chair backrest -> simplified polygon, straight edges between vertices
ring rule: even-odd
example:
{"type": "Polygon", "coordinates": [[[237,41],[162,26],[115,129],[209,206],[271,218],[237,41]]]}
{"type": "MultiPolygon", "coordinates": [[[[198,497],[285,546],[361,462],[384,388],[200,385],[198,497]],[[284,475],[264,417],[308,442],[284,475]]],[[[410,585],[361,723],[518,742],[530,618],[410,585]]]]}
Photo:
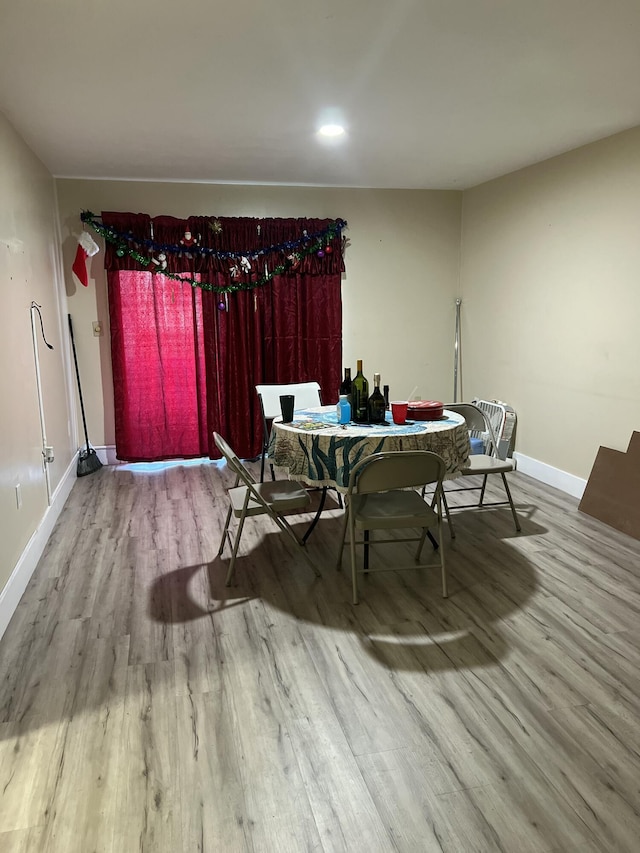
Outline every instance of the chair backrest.
{"type": "Polygon", "coordinates": [[[445,462],[440,456],[430,451],[397,451],[376,453],[362,459],[352,470],[349,483],[349,492],[363,494],[423,486],[432,483],[441,484],[445,473],[445,462]]]}
{"type": "Polygon", "coordinates": [[[508,456],[512,455],[513,444],[515,436],[515,412],[504,403],[474,398],[471,402],[476,405],[482,410],[489,420],[493,428],[498,444],[497,454],[501,459],[506,460],[508,456]]]}
{"type": "Polygon", "coordinates": [[[506,418],[505,406],[488,401],[482,400],[477,398],[472,401],[472,404],[477,406],[485,415],[487,419],[491,422],[496,438],[500,438],[503,432],[506,418]]]}
{"type": "Polygon", "coordinates": [[[271,420],[281,414],[279,396],[284,395],[294,395],[294,410],[316,407],[322,405],[319,382],[313,381],[312,382],[285,384],[261,384],[255,386],[260,400],[264,420],[271,420]]]}
{"type": "Polygon", "coordinates": [[[447,404],[444,408],[462,415],[465,419],[468,429],[478,433],[487,435],[488,439],[486,450],[487,455],[497,456],[498,445],[493,427],[489,419],[484,411],[476,405],[468,403],[454,403],[447,404]]]}
{"type": "Polygon", "coordinates": [[[226,460],[229,467],[237,476],[239,480],[250,489],[252,493],[256,491],[253,487],[255,486],[255,481],[249,472],[226,441],[218,433],[214,431],[214,442],[226,460]]]}

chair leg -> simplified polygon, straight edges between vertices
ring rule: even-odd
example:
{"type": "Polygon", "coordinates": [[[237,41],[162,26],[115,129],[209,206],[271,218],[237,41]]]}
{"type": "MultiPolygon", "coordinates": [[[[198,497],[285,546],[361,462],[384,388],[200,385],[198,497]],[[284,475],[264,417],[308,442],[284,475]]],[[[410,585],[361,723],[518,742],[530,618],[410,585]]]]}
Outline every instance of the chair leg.
{"type": "Polygon", "coordinates": [[[424,528],[420,539],[415,561],[419,563],[425,541],[428,536],[435,552],[439,549],[439,543],[432,534],[429,528],[424,528]]]}
{"type": "Polygon", "coordinates": [[[423,528],[414,562],[418,563],[420,560],[420,558],[426,537],[428,528],[423,528]]]}
{"type": "MultiPolygon", "coordinates": [[[[446,570],[445,561],[445,551],[444,547],[440,549],[441,576],[442,578],[442,592],[443,598],[448,598],[448,591],[446,570]]],[[[442,523],[440,518],[438,526],[439,535],[442,542],[442,523]]]]}
{"type": "Polygon", "coordinates": [[[270,515],[282,531],[287,533],[293,540],[300,550],[306,561],[316,576],[316,577],[320,578],[321,574],[309,556],[304,541],[299,538],[289,524],[281,517],[274,513],[270,515]]]}
{"type": "Polygon", "coordinates": [[[448,598],[448,592],[445,559],[445,551],[442,528],[443,524],[442,513],[442,506],[446,501],[444,494],[444,490],[442,490],[440,496],[440,500],[438,501],[437,512],[438,521],[437,522],[438,537],[443,546],[439,550],[441,570],[442,592],[443,598],[448,598]]]}
{"type": "Polygon", "coordinates": [[[230,563],[225,582],[225,586],[229,586],[234,572],[236,559],[244,523],[246,516],[242,515],[239,519],[239,522],[230,563]]]}
{"type": "Polygon", "coordinates": [[[341,570],[342,564],[342,559],[346,536],[346,532],[349,519],[349,511],[347,506],[345,509],[342,524],[341,535],[336,565],[336,570],[341,570]]]}
{"type": "MultiPolygon", "coordinates": [[[[263,414],[263,434],[262,457],[261,464],[260,483],[264,483],[264,478],[265,466],[270,436],[269,427],[263,414]]],[[[275,479],[273,472],[273,466],[271,466],[272,479],[275,479]]]]}
{"type": "Polygon", "coordinates": [[[218,557],[222,555],[224,548],[225,542],[228,536],[228,532],[233,510],[231,506],[230,506],[227,513],[225,525],[223,530],[221,542],[218,553],[218,557]]]}
{"type": "Polygon", "coordinates": [[[356,556],[355,529],[355,525],[351,522],[349,526],[350,538],[350,549],[352,578],[352,592],[353,604],[356,605],[359,603],[358,594],[357,575],[356,556]]]}
{"type": "Polygon", "coordinates": [[[517,532],[521,532],[521,527],[515,508],[505,474],[501,473],[502,478],[506,494],[508,498],[517,532]]]}
{"type": "MultiPolygon", "coordinates": [[[[260,483],[264,482],[265,467],[269,442],[269,435],[265,431],[265,435],[263,441],[261,464],[260,479],[260,483]]],[[[272,481],[275,481],[275,473],[273,465],[269,463],[272,481]]]]}
{"type": "Polygon", "coordinates": [[[366,530],[363,531],[364,549],[364,574],[368,573],[369,569],[369,551],[370,531],[366,530]]]}
{"type": "MultiPolygon", "coordinates": [[[[451,538],[451,539],[455,539],[456,537],[455,527],[454,527],[450,513],[446,496],[443,489],[442,494],[442,504],[444,507],[447,521],[451,538]]],[[[440,541],[442,541],[441,538],[440,536],[440,541]]]]}

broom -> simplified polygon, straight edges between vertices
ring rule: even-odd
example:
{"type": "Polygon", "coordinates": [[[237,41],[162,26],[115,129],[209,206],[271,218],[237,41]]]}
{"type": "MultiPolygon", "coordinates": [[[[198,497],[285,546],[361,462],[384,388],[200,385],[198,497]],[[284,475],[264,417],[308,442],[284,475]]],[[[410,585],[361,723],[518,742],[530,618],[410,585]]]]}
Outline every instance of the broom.
{"type": "Polygon", "coordinates": [[[86,448],[80,449],[77,466],[77,476],[80,477],[93,473],[101,468],[102,464],[95,450],[90,446],[89,441],[82,395],[80,377],[76,352],[71,314],[68,314],[68,320],[71,340],[74,360],[77,382],[86,446],[86,448]]]}

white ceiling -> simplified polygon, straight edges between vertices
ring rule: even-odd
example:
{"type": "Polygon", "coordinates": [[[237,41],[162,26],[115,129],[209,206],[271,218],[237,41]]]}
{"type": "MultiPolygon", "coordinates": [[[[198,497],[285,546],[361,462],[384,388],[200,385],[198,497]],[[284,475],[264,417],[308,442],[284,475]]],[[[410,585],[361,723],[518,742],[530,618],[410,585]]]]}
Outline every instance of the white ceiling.
{"type": "Polygon", "coordinates": [[[640,0],[314,0],[181,0],[14,0],[0,12],[0,109],[55,176],[395,188],[465,188],[640,123],[640,0]],[[342,141],[319,143],[313,131],[327,118],[340,118],[349,131],[342,141]]]}

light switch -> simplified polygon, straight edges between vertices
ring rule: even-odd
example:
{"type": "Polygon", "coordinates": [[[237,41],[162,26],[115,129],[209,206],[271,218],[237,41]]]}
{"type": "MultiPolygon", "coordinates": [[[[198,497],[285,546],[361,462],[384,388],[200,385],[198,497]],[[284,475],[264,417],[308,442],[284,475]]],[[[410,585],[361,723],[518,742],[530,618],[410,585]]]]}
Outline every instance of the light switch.
{"type": "Polygon", "coordinates": [[[94,337],[95,336],[102,336],[102,325],[100,321],[94,321],[92,324],[94,337]]]}

